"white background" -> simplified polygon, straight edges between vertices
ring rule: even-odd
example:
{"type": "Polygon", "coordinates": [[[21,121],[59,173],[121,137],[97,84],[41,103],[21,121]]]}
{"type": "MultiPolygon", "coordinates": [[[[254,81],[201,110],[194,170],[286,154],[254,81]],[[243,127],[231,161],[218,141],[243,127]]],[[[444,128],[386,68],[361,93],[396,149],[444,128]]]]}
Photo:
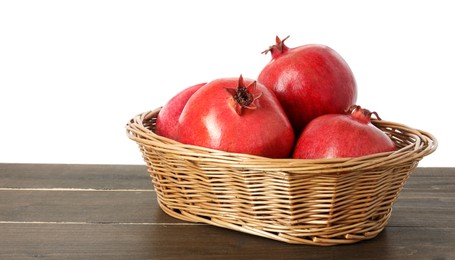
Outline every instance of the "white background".
{"type": "Polygon", "coordinates": [[[124,125],[136,114],[159,107],[180,90],[191,85],[221,77],[235,77],[241,74],[254,79],[271,57],[259,53],[273,43],[276,35],[283,37],[290,35],[287,45],[293,47],[309,43],[320,43],[330,46],[343,56],[354,72],[358,85],[358,104],[378,112],[383,119],[398,122],[430,132],[438,138],[439,146],[435,153],[423,159],[419,166],[453,167],[452,151],[455,146],[452,124],[454,98],[451,91],[455,85],[455,42],[454,38],[455,16],[450,1],[288,1],[284,0],[264,1],[112,1],[83,0],[71,1],[0,1],[0,162],[59,163],[144,164],[135,143],[127,138],[124,125]]]}

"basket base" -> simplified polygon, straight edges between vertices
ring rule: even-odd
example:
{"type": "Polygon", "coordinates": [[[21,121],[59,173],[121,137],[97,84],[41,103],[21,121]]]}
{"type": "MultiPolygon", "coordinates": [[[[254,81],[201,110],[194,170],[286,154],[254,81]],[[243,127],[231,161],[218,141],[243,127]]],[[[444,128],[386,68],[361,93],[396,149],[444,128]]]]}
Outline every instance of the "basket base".
{"type": "Polygon", "coordinates": [[[174,218],[190,222],[199,223],[203,223],[215,226],[229,229],[249,234],[267,238],[291,244],[301,244],[323,246],[331,246],[345,244],[351,244],[375,238],[378,234],[382,232],[391,217],[391,208],[382,218],[374,220],[375,226],[368,232],[361,234],[345,234],[336,238],[327,238],[312,236],[299,236],[288,234],[285,232],[273,232],[262,230],[246,225],[240,225],[222,220],[218,218],[199,216],[183,210],[169,208],[158,200],[157,200],[160,207],[165,213],[174,218]]]}

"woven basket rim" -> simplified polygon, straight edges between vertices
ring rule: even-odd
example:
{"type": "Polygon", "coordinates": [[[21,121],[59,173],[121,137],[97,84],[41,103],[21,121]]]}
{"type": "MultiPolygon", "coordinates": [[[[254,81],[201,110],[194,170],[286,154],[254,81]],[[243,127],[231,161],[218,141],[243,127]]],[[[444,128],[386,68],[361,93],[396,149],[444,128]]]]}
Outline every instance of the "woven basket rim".
{"type": "Polygon", "coordinates": [[[269,171],[275,169],[279,171],[285,171],[288,169],[294,171],[323,171],[327,173],[331,172],[336,173],[354,170],[359,168],[366,169],[383,164],[390,164],[396,161],[404,161],[419,160],[435,151],[438,145],[437,139],[431,134],[425,131],[412,128],[406,125],[394,122],[383,120],[372,119],[373,124],[380,127],[397,129],[408,135],[412,135],[415,141],[402,147],[395,151],[379,153],[353,158],[304,159],[284,158],[271,158],[247,154],[228,152],[218,150],[194,145],[184,144],[174,140],[158,135],[144,124],[144,120],[149,120],[157,115],[162,107],[157,107],[159,108],[138,114],[129,121],[126,126],[127,134],[130,139],[145,144],[158,145],[164,149],[168,149],[173,152],[177,152],[183,156],[201,156],[200,160],[216,160],[221,165],[225,164],[230,167],[237,167],[241,168],[248,167],[260,168],[264,167],[269,171]]]}

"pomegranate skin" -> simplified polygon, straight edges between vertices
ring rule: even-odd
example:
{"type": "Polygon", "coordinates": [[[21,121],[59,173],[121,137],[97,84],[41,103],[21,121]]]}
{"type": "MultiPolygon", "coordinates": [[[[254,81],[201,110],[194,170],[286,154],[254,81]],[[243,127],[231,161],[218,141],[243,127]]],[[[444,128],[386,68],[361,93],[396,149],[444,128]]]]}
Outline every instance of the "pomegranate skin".
{"type": "Polygon", "coordinates": [[[241,153],[272,158],[281,158],[290,157],[295,139],[292,127],[279,102],[274,94],[264,86],[249,79],[243,79],[245,85],[256,84],[253,94],[255,98],[249,108],[237,109],[238,105],[231,94],[227,89],[236,89],[240,84],[238,78],[221,78],[209,82],[192,96],[183,110],[179,120],[179,141],[186,144],[196,145],[228,152],[241,153]]]}
{"type": "Polygon", "coordinates": [[[357,119],[351,115],[331,114],[323,115],[311,121],[306,127],[297,141],[294,149],[292,157],[298,159],[346,158],[353,158],[382,152],[395,151],[396,147],[392,140],[384,133],[368,121],[357,119]]]}
{"type": "Polygon", "coordinates": [[[263,68],[258,77],[258,81],[274,91],[290,120],[297,136],[311,120],[319,116],[326,114],[341,114],[352,105],[355,104],[357,97],[357,88],[354,76],[350,68],[344,59],[335,51],[328,46],[317,44],[309,44],[294,48],[287,48],[282,41],[277,38],[277,45],[270,47],[269,51],[272,53],[272,60],[263,68]]]}
{"type": "Polygon", "coordinates": [[[175,140],[177,139],[177,135],[178,133],[177,128],[178,120],[183,109],[190,97],[206,83],[202,83],[189,87],[183,90],[170,99],[161,109],[159,113],[157,118],[155,132],[159,135],[175,140]]]}

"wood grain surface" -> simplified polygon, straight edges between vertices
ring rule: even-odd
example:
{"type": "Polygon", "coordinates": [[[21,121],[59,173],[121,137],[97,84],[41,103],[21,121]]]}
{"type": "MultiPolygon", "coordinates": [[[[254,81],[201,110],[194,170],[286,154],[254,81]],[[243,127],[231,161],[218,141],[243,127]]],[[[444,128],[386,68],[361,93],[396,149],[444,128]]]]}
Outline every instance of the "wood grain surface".
{"type": "Polygon", "coordinates": [[[419,168],[412,174],[393,209],[392,217],[385,230],[374,239],[354,244],[328,247],[294,245],[203,224],[185,222],[171,217],[162,212],[156,201],[156,196],[145,166],[133,165],[64,165],[42,164],[0,164],[0,259],[229,259],[455,259],[455,168],[419,168]]]}

